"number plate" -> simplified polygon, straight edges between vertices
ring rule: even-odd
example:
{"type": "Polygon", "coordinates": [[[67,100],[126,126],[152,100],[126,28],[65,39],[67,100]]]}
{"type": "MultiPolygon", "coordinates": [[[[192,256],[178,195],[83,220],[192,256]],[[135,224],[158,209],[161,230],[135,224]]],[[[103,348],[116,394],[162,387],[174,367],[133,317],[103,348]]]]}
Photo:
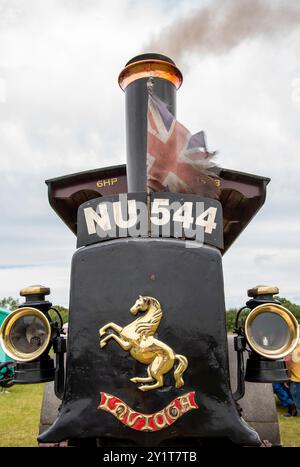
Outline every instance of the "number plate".
{"type": "Polygon", "coordinates": [[[131,237],[136,238],[140,237],[193,239],[199,244],[203,243],[212,245],[223,249],[223,229],[222,206],[217,200],[194,195],[163,192],[149,194],[143,193],[131,193],[93,199],[81,205],[78,212],[77,248],[109,239],[131,237]]]}

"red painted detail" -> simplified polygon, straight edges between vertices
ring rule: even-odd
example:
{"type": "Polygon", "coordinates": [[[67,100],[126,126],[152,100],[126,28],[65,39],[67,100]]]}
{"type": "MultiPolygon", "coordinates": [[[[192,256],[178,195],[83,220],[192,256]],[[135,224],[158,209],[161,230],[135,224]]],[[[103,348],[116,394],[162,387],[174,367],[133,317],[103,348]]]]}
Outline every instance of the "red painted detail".
{"type": "Polygon", "coordinates": [[[98,409],[108,412],[115,416],[118,420],[128,427],[135,430],[148,432],[160,430],[166,428],[174,423],[183,415],[193,409],[198,409],[198,406],[195,400],[195,392],[193,391],[176,398],[160,411],[150,414],[141,413],[134,410],[125,402],[113,395],[104,392],[100,392],[100,402],[98,409]]]}

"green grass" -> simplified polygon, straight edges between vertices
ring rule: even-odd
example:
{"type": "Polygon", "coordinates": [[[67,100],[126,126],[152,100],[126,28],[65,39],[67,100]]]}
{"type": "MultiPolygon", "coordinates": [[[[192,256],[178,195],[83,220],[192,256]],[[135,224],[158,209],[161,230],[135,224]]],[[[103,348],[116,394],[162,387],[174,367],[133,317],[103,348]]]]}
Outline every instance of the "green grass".
{"type": "Polygon", "coordinates": [[[0,447],[9,446],[37,446],[37,439],[40,415],[44,384],[35,384],[33,385],[15,385],[8,389],[8,393],[0,393],[0,447]]]}
{"type": "Polygon", "coordinates": [[[284,447],[300,447],[300,416],[294,417],[285,417],[283,415],[286,411],[286,409],[277,405],[277,409],[281,438],[281,442],[284,447]]]}
{"type": "MultiPolygon", "coordinates": [[[[0,394],[0,447],[9,446],[37,446],[37,439],[43,391],[44,384],[37,384],[35,385],[16,385],[10,388],[8,394],[0,394]]],[[[287,447],[293,447],[300,446],[300,416],[287,418],[283,415],[287,410],[277,405],[282,444],[287,447]]]]}

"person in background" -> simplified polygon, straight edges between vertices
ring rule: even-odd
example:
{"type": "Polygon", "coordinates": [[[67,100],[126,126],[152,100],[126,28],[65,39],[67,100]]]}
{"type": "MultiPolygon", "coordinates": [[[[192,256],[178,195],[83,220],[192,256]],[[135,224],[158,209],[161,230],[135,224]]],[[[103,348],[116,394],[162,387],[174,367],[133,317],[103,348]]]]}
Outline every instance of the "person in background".
{"type": "Polygon", "coordinates": [[[289,385],[286,383],[273,383],[273,390],[274,392],[277,396],[282,407],[283,407],[287,408],[287,412],[283,415],[286,417],[296,416],[297,414],[297,410],[289,389],[289,385]]]}
{"type": "Polygon", "coordinates": [[[288,370],[289,370],[290,382],[289,386],[291,395],[293,399],[294,403],[296,407],[298,416],[300,416],[300,340],[299,338],[297,346],[293,352],[286,357],[286,362],[288,370]]]}

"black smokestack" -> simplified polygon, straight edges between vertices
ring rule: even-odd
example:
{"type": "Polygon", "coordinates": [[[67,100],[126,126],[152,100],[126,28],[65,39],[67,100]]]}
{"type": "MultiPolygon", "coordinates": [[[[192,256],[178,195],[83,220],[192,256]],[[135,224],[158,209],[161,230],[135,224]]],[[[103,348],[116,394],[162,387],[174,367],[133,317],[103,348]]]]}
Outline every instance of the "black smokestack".
{"type": "Polygon", "coordinates": [[[167,104],[170,111],[175,117],[176,113],[176,91],[180,86],[182,82],[182,76],[175,64],[171,59],[163,55],[153,53],[149,53],[134,57],[126,65],[119,77],[119,81],[120,87],[125,91],[126,107],[126,125],[127,169],[128,192],[147,192],[147,117],[148,91],[147,84],[150,77],[153,83],[153,92],[162,100],[167,104]]]}
{"type": "Polygon", "coordinates": [[[300,29],[300,3],[293,0],[214,0],[201,9],[194,9],[185,17],[172,23],[147,45],[146,49],[159,50],[172,56],[178,61],[182,60],[183,55],[192,51],[204,54],[219,54],[227,52],[244,41],[261,37],[266,39],[281,38],[300,29]]]}

